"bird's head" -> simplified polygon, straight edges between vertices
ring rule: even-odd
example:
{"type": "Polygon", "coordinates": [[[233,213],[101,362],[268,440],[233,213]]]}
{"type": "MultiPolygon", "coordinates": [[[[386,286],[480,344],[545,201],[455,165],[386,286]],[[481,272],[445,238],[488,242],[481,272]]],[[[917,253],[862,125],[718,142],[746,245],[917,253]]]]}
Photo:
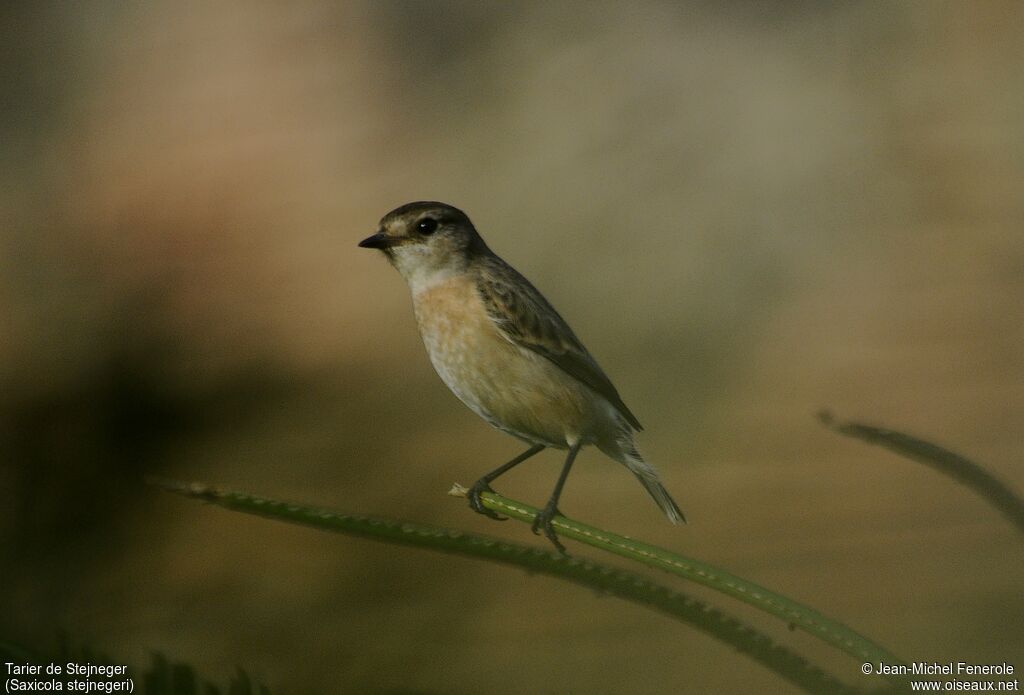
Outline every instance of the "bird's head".
{"type": "Polygon", "coordinates": [[[380,249],[411,286],[463,271],[474,255],[487,252],[487,248],[468,217],[461,210],[442,202],[422,201],[407,204],[393,210],[382,218],[377,232],[359,243],[359,247],[380,249]]]}

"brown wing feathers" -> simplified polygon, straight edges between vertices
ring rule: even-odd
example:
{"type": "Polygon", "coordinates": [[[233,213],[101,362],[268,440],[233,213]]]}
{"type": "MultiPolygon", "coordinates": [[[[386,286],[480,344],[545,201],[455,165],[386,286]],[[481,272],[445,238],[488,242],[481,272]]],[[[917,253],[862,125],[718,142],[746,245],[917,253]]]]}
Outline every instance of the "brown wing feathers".
{"type": "Polygon", "coordinates": [[[477,287],[489,315],[512,342],[543,356],[565,372],[587,386],[610,402],[633,428],[640,431],[642,426],[622,400],[614,386],[566,323],[536,289],[514,269],[495,256],[478,259],[477,287]]]}

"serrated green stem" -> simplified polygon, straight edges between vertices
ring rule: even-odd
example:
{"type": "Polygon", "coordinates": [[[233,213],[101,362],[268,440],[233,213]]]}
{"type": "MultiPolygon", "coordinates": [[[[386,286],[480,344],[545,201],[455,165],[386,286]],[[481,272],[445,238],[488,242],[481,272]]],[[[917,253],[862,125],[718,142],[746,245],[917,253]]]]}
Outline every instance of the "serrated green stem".
{"type": "Polygon", "coordinates": [[[1005,484],[980,465],[961,455],[932,443],[895,430],[854,422],[837,422],[827,410],[818,414],[819,420],[832,431],[886,448],[906,458],[920,462],[954,479],[980,496],[1003,515],[1020,530],[1024,533],[1024,500],[1005,484]]]}
{"type": "MultiPolygon", "coordinates": [[[[547,549],[524,546],[493,538],[424,524],[371,516],[346,514],[258,497],[239,492],[221,490],[199,483],[186,484],[174,481],[150,480],[167,490],[232,510],[329,531],[475,558],[490,560],[559,578],[648,607],[675,618],[735,648],[805,691],[815,693],[860,693],[808,663],[804,658],[777,644],[769,637],[700,601],[634,573],[563,555],[547,549]]],[[[499,508],[511,515],[513,504],[499,508]]],[[[515,503],[515,509],[529,509],[515,503]]]]}
{"type": "MultiPolygon", "coordinates": [[[[704,585],[782,619],[789,624],[807,632],[863,662],[899,664],[905,663],[887,650],[839,622],[825,616],[811,608],[714,566],[632,539],[602,530],[562,516],[556,516],[552,522],[560,537],[572,539],[704,585]]],[[[539,511],[535,508],[491,492],[484,492],[481,497],[484,506],[491,510],[531,524],[539,511]]]]}

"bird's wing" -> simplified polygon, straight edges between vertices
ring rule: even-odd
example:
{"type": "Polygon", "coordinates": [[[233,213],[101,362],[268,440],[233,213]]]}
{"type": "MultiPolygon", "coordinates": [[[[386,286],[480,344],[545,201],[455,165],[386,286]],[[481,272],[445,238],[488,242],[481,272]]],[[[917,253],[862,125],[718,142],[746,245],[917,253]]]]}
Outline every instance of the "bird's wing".
{"type": "Polygon", "coordinates": [[[567,374],[578,380],[609,401],[633,428],[640,431],[643,427],[622,400],[614,386],[593,358],[561,317],[540,293],[518,272],[499,258],[494,256],[480,261],[476,284],[488,314],[505,337],[511,342],[545,357],[567,374]]]}

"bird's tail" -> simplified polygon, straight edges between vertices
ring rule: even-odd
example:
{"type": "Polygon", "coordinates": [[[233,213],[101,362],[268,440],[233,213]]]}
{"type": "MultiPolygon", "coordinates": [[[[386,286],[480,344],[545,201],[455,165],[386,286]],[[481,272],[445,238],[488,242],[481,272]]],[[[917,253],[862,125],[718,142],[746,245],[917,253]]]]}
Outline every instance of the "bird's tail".
{"type": "Polygon", "coordinates": [[[627,432],[623,432],[615,442],[615,447],[598,446],[603,452],[626,466],[637,478],[672,523],[686,523],[685,517],[672,497],[661,483],[654,467],[643,459],[632,440],[632,436],[627,432]]]}

